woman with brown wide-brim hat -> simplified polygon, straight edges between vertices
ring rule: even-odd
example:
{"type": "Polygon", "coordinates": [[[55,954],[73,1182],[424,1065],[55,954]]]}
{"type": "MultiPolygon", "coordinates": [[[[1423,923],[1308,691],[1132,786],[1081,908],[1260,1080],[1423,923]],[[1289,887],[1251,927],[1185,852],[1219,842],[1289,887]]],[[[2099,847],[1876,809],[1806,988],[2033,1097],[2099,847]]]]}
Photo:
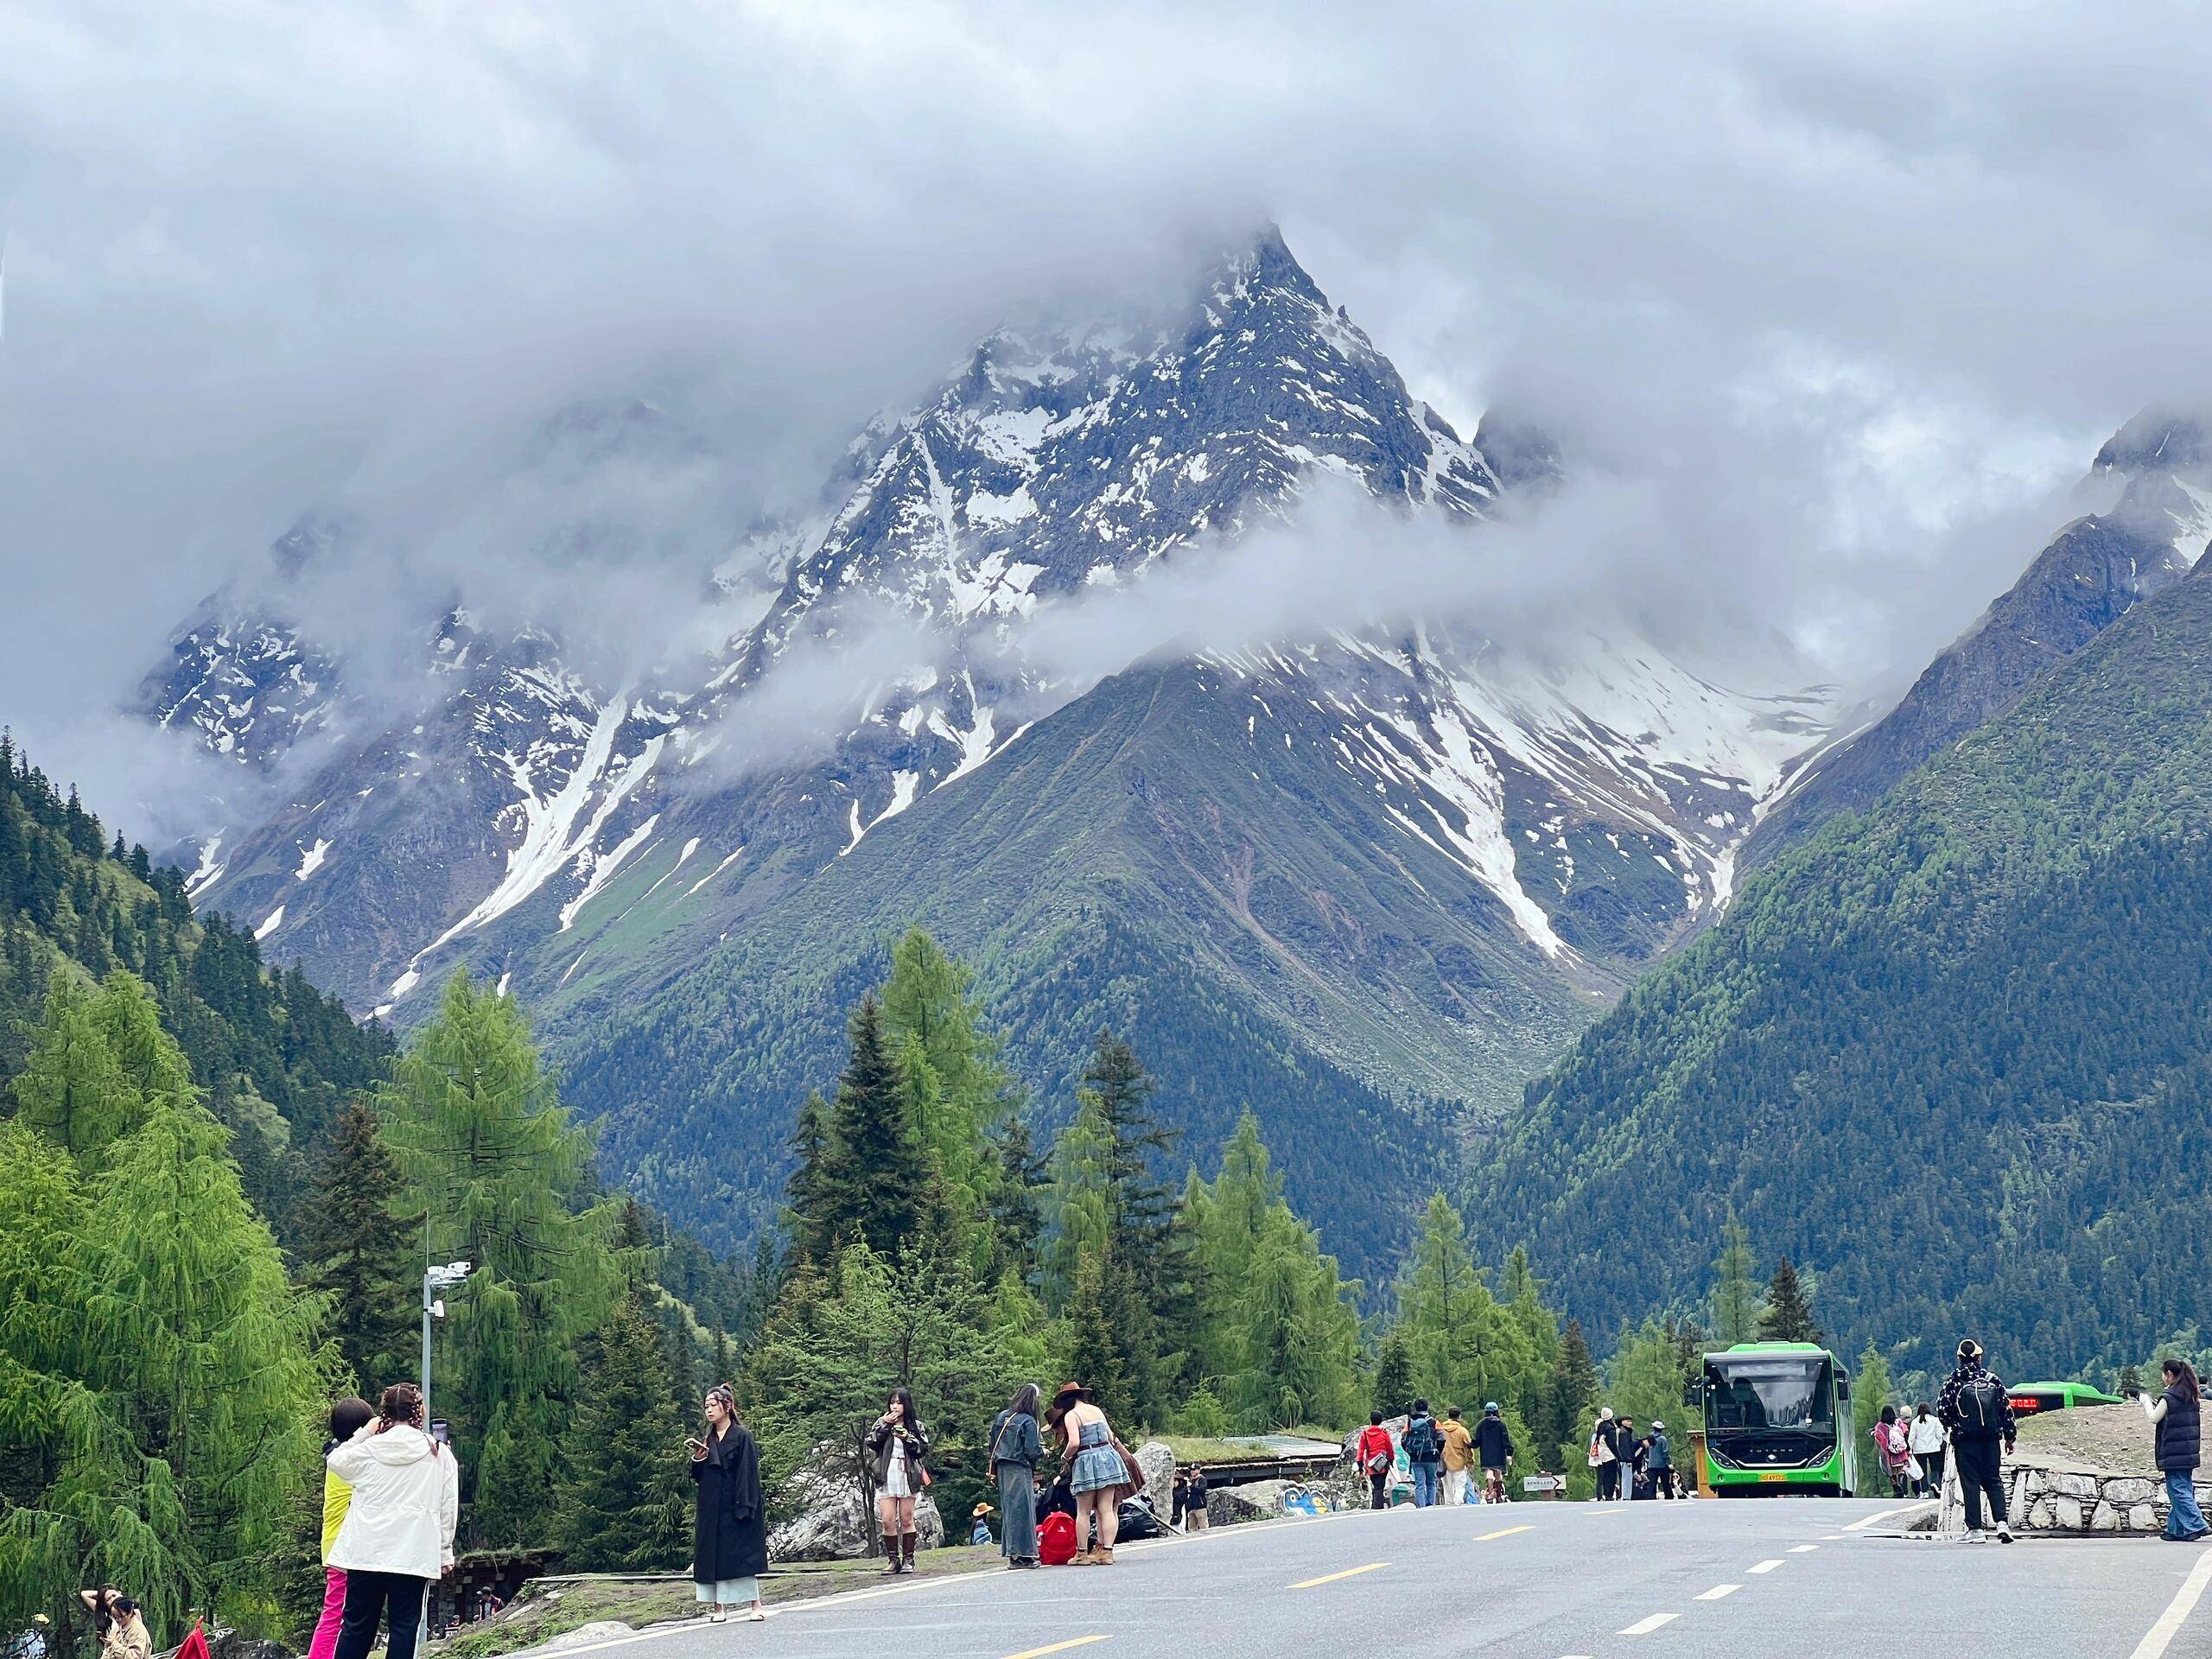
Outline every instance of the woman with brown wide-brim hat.
{"type": "Polygon", "coordinates": [[[1071,1565],[1111,1565],[1118,1522],[1118,1504],[1124,1493],[1135,1488],[1132,1470],[1104,1414],[1081,1383],[1069,1381],[1057,1390],[1046,1418],[1060,1439],[1070,1490],[1076,1505],[1076,1536],[1079,1546],[1090,1539],[1095,1524],[1096,1542],[1077,1553],[1071,1565]]]}

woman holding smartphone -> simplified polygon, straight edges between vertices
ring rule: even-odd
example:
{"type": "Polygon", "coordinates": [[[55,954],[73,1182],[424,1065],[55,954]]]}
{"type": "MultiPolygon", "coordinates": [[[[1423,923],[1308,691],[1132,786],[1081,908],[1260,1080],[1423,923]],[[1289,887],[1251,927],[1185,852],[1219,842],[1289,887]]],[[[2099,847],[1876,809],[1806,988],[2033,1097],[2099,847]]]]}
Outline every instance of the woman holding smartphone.
{"type": "Polygon", "coordinates": [[[710,1622],[725,1622],[729,1607],[749,1601],[751,1623],[766,1619],[758,1579],[767,1565],[765,1516],[755,1445],[747,1429],[737,1420],[733,1392],[727,1383],[716,1384],[705,1396],[703,1434],[687,1439],[691,1473],[697,1488],[695,1522],[694,1575],[696,1599],[709,1605],[710,1622]]]}
{"type": "Polygon", "coordinates": [[[913,1569],[917,1546],[916,1500],[931,1480],[926,1466],[928,1440],[908,1389],[900,1387],[893,1393],[886,1410],[871,1427],[864,1441],[878,1497],[879,1515],[888,1562],[887,1573],[895,1574],[913,1569]]]}

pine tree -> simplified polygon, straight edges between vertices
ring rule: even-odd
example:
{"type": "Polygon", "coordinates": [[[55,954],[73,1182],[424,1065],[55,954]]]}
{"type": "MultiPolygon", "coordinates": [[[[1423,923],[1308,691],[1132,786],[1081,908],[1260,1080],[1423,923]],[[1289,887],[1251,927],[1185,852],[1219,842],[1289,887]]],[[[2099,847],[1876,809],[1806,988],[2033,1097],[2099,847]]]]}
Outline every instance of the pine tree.
{"type": "Polygon", "coordinates": [[[1148,1423],[1154,1381],[1148,1315],[1132,1271],[1113,1255],[1110,1245],[1106,1252],[1087,1261],[1079,1270],[1066,1318],[1072,1334],[1068,1358],[1074,1379],[1083,1382],[1109,1421],[1134,1427],[1148,1423]]]}
{"type": "Polygon", "coordinates": [[[849,1024],[849,1053],[831,1109],[828,1141],[810,1195],[825,1238],[842,1243],[859,1242],[880,1255],[893,1255],[915,1233],[921,1193],[930,1175],[929,1166],[909,1119],[906,1092],[886,1042],[880,1005],[872,992],[865,995],[849,1024]]]}
{"type": "Polygon", "coordinates": [[[1568,1319],[1545,1390],[1543,1407],[1534,1426],[1541,1440],[1540,1453],[1544,1459],[1562,1458],[1561,1466],[1573,1471],[1577,1462],[1572,1454],[1581,1440],[1582,1424],[1593,1418],[1601,1378],[1578,1320],[1568,1319]]]}
{"type": "Polygon", "coordinates": [[[1375,1382],[1372,1409],[1389,1418],[1406,1414],[1414,1396],[1411,1353],[1406,1339],[1395,1329],[1386,1337],[1381,1350],[1375,1382]]]}
{"type": "Polygon", "coordinates": [[[410,1374],[419,1265],[414,1255],[423,1218],[397,1217],[393,1210],[404,1185],[397,1159],[383,1141],[375,1110],[359,1100],[341,1112],[314,1174],[311,1202],[301,1206],[300,1245],[307,1266],[302,1282],[330,1300],[326,1327],[359,1389],[371,1398],[383,1383],[410,1374]]]}
{"type": "Polygon", "coordinates": [[[829,1105],[817,1090],[810,1091],[800,1108],[788,1143],[796,1160],[787,1184],[783,1224],[795,1256],[801,1260],[822,1262],[833,1252],[833,1242],[823,1211],[823,1184],[831,1144],[829,1105]]]}
{"type": "Polygon", "coordinates": [[[1823,1344],[1826,1338],[1815,1322],[1795,1268],[1786,1255],[1780,1259],[1767,1290],[1766,1306],[1759,1319],[1760,1338],[1769,1341],[1823,1344]]]}
{"type": "Polygon", "coordinates": [[[568,1440],[569,1474],[561,1492],[560,1516],[569,1567],[579,1571],[671,1570],[687,1562],[690,1542],[690,1486],[678,1457],[684,1426],[670,1389],[663,1344],[641,1290],[634,1290],[616,1309],[600,1334],[597,1360],[588,1376],[568,1440]]]}
{"type": "Polygon", "coordinates": [[[386,1136],[409,1179],[404,1203],[427,1215],[432,1259],[470,1261],[475,1274],[448,1301],[438,1404],[464,1439],[463,1479],[473,1486],[472,1524],[481,1541],[499,1547],[542,1541],[551,1514],[564,1402],[574,1390],[577,1340],[600,1325],[620,1294],[630,1263],[614,1246],[620,1203],[605,1198],[586,1208],[592,1137],[562,1109],[517,1004],[456,972],[434,1018],[400,1058],[382,1103],[386,1136]]]}
{"type": "Polygon", "coordinates": [[[1728,1346],[1757,1339],[1762,1310],[1748,1231],[1731,1205],[1723,1224],[1724,1249],[1715,1264],[1717,1276],[1713,1302],[1714,1328],[1717,1341],[1728,1346]]]}
{"type": "Polygon", "coordinates": [[[1020,1116],[1009,1116],[992,1138],[991,1149],[999,1166],[988,1212],[994,1240],[993,1269],[1000,1274],[1011,1270],[1027,1278],[1036,1268],[1043,1228],[1041,1199],[1049,1160],[1037,1150],[1029,1126],[1020,1116]]]}

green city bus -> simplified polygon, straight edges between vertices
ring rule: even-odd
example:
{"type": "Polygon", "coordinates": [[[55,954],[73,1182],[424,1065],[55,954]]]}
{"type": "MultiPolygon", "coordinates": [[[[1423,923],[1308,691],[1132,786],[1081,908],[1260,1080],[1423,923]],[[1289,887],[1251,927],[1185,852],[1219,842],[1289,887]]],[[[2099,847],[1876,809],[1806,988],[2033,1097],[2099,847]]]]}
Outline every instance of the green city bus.
{"type": "Polygon", "coordinates": [[[2082,1383],[2068,1382],[2043,1382],[2016,1386],[2009,1390],[2008,1399],[2016,1419],[2050,1411],[2083,1406],[2120,1404],[2120,1399],[2082,1383]]]}
{"type": "Polygon", "coordinates": [[[1855,1491],[1856,1452],[1848,1370],[1840,1357],[1816,1344],[1794,1343],[1746,1343],[1704,1355],[1703,1378],[1692,1390],[1700,1395],[1706,1438],[1704,1464],[1706,1483],[1717,1497],[1783,1495],[1847,1496],[1855,1491]]]}

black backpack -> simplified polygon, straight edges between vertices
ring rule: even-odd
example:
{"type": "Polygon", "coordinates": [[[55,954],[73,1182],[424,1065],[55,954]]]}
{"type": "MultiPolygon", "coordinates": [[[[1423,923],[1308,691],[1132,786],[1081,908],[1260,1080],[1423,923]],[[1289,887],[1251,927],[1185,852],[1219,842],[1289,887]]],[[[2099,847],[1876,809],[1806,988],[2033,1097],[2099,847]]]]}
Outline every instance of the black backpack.
{"type": "Polygon", "coordinates": [[[1436,1460],[1441,1453],[1433,1420],[1425,1417],[1414,1420],[1409,1424],[1405,1438],[1406,1454],[1410,1462],[1426,1462],[1436,1460]]]}
{"type": "Polygon", "coordinates": [[[1994,1434],[1999,1432],[2005,1397],[2002,1385],[1984,1368],[1965,1379],[1955,1398],[1960,1427],[1981,1434],[1994,1434]]]}

